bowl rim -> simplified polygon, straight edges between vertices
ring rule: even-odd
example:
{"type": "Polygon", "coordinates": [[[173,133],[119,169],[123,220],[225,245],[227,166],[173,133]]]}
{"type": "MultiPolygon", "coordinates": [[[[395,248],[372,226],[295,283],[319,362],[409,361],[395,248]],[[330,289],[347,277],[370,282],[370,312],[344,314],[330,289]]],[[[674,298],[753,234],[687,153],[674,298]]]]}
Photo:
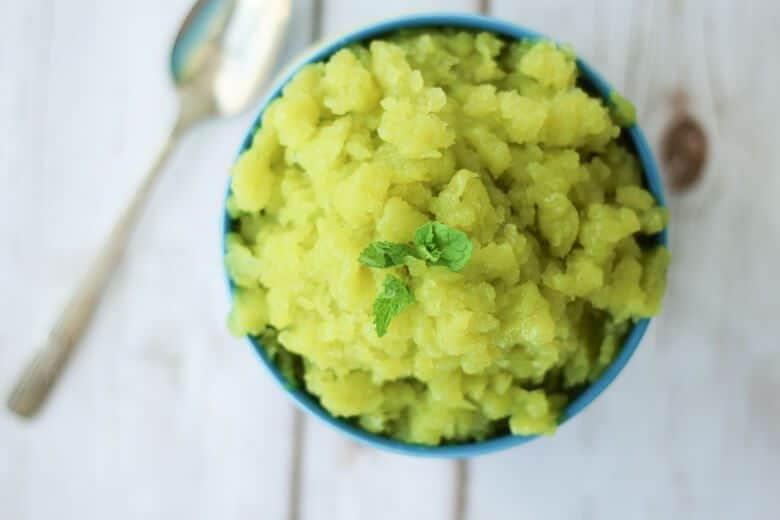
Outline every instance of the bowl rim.
{"type": "MultiPolygon", "coordinates": [[[[557,40],[519,25],[488,16],[468,13],[423,13],[382,19],[318,43],[307,49],[279,73],[260,104],[256,115],[239,148],[236,158],[251,145],[254,134],[260,126],[262,116],[269,103],[279,96],[284,85],[306,64],[323,60],[349,44],[374,38],[403,29],[429,27],[452,27],[475,31],[488,31],[510,40],[535,39],[557,40]]],[[[259,340],[248,335],[246,339],[277,383],[300,409],[314,416],[353,440],[371,447],[403,455],[448,459],[478,456],[522,445],[538,437],[538,435],[522,436],[508,434],[503,436],[475,442],[432,446],[407,443],[370,433],[345,420],[334,417],[304,390],[290,387],[275,364],[270,360],[259,340]]],[[[589,385],[566,406],[559,422],[560,427],[581,412],[601,394],[615,379],[635,352],[650,323],[649,317],[635,323],[615,358],[598,379],[589,385]]],[[[650,148],[637,123],[623,129],[638,156],[647,188],[661,207],[666,207],[662,183],[650,148]]],[[[586,62],[577,55],[576,62],[581,75],[605,102],[609,104],[609,94],[615,90],[586,62]]],[[[234,286],[224,265],[226,238],[230,230],[231,220],[225,207],[222,215],[221,238],[221,260],[227,281],[230,302],[233,298],[234,286]]],[[[668,248],[668,225],[654,237],[656,242],[668,248]]],[[[225,201],[231,192],[229,178],[225,201]]]]}

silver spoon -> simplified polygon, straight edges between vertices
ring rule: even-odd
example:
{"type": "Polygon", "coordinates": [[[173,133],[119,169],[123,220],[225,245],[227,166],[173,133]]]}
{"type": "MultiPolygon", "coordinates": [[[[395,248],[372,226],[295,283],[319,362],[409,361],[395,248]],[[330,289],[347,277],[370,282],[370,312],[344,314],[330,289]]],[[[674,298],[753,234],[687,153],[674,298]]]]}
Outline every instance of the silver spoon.
{"type": "Polygon", "coordinates": [[[8,402],[9,409],[22,416],[31,417],[38,411],[60,374],[96,307],[103,290],[119,262],[125,245],[151,191],[175,145],[186,130],[202,120],[213,117],[235,115],[248,107],[258,94],[276,59],[290,16],[290,0],[198,0],[186,17],[173,45],[171,56],[171,75],[180,97],[180,108],[178,117],[149,171],[60,316],[40,351],[34,356],[11,392],[8,402]]]}

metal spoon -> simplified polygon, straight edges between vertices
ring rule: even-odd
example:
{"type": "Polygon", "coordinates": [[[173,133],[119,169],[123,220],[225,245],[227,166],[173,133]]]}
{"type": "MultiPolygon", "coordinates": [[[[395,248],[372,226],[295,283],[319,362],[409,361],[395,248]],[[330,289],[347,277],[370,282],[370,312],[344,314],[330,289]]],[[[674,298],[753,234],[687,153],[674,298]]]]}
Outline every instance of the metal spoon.
{"type": "Polygon", "coordinates": [[[54,326],[46,342],[23,373],[9,396],[8,405],[11,410],[24,417],[31,417],[38,411],[60,374],[98,303],[100,295],[118,264],[125,245],[153,186],[179,138],[190,127],[206,118],[235,115],[248,107],[255,98],[276,59],[290,16],[290,0],[198,0],[186,17],[173,45],[171,56],[171,74],[180,98],[179,115],[146,176],[54,326]]]}

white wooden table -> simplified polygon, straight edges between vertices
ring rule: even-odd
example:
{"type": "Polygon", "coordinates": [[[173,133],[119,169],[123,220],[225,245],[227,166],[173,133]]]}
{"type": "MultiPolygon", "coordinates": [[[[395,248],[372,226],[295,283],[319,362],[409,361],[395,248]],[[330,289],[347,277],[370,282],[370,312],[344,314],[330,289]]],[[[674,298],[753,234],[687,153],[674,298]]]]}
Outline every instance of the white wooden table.
{"type": "MultiPolygon", "coordinates": [[[[0,410],[0,519],[424,519],[780,519],[780,344],[778,340],[780,231],[780,122],[778,5],[769,1],[513,0],[326,0],[315,10],[313,0],[297,0],[285,60],[317,35],[325,36],[383,16],[425,10],[488,10],[491,14],[535,28],[567,42],[637,104],[640,119],[655,149],[673,114],[672,94],[679,89],[690,95],[690,110],[705,128],[711,150],[701,183],[685,194],[671,196],[673,260],[664,310],[628,368],[597,402],[553,438],[463,464],[398,457],[358,447],[313,420],[298,416],[244,343],[231,339],[223,327],[227,307],[218,252],[219,214],[227,168],[252,115],[203,125],[186,137],[150,203],[123,264],[65,378],[40,418],[27,424],[0,410]]],[[[166,77],[168,44],[190,0],[0,0],[0,391],[4,392],[45,332],[140,176],[174,115],[174,95],[166,77]]]]}

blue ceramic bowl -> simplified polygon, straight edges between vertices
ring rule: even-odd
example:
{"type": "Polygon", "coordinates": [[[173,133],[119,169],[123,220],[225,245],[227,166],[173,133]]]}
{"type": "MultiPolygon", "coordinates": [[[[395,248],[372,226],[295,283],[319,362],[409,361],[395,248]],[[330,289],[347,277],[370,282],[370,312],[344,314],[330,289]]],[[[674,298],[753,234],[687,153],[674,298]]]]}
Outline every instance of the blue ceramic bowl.
{"type": "MultiPolygon", "coordinates": [[[[328,41],[306,52],[304,56],[282,73],[260,106],[259,113],[240,147],[239,154],[249,147],[264,110],[271,101],[280,95],[282,88],[303,65],[324,60],[340,49],[354,42],[373,39],[404,28],[435,27],[453,27],[479,31],[488,31],[508,39],[535,39],[548,37],[519,26],[489,17],[466,14],[422,14],[391,19],[370,25],[328,41]]],[[[462,458],[485,454],[517,446],[532,440],[536,436],[516,436],[508,435],[478,442],[438,446],[427,446],[404,443],[370,433],[345,420],[334,417],[321,406],[316,398],[302,390],[290,388],[285,382],[277,367],[268,358],[262,345],[255,338],[247,337],[248,341],[279,385],[299,407],[354,440],[371,447],[407,455],[446,458],[462,458]]],[[[577,415],[605,390],[627,363],[636,349],[649,324],[649,319],[642,319],[634,325],[615,359],[599,378],[568,404],[561,418],[562,424],[577,415]]],[[[661,206],[665,205],[661,181],[649,147],[639,127],[635,125],[624,131],[640,159],[647,187],[661,206]]],[[[606,101],[612,89],[605,80],[579,57],[577,61],[583,80],[606,101]]],[[[223,229],[223,255],[225,249],[224,238],[230,229],[230,220],[225,211],[223,229]]],[[[655,238],[660,243],[667,245],[667,229],[655,238]]],[[[231,295],[233,290],[229,277],[231,295]]]]}

